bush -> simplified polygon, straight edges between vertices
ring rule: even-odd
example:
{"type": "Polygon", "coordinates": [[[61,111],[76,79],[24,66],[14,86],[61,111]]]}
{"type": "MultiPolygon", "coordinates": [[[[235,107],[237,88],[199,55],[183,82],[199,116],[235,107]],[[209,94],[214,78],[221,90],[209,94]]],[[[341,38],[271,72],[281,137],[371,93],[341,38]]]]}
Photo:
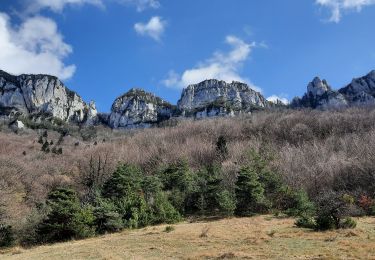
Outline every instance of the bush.
{"type": "Polygon", "coordinates": [[[351,229],[355,228],[357,224],[355,220],[349,217],[345,218],[340,224],[340,228],[347,229],[351,229]]]}
{"type": "Polygon", "coordinates": [[[336,193],[332,191],[326,191],[325,193],[321,194],[318,200],[317,210],[316,225],[317,230],[339,229],[342,223],[342,219],[346,218],[350,215],[351,204],[352,200],[344,194],[336,193]]]}
{"type": "Polygon", "coordinates": [[[197,190],[194,196],[195,204],[200,213],[204,213],[208,212],[213,215],[214,213],[220,211],[220,207],[219,198],[220,194],[223,190],[222,177],[221,169],[216,165],[207,166],[204,170],[200,170],[197,174],[197,190]]]}
{"type": "Polygon", "coordinates": [[[167,223],[172,224],[177,222],[181,220],[181,216],[179,213],[172,205],[168,200],[166,195],[162,192],[158,192],[155,197],[155,201],[150,206],[151,221],[152,223],[150,224],[156,224],[167,223]]]}
{"type": "Polygon", "coordinates": [[[39,242],[53,242],[64,241],[72,239],[78,239],[88,237],[94,235],[94,229],[93,227],[94,217],[90,208],[81,208],[76,193],[70,189],[58,188],[49,193],[46,204],[47,204],[48,212],[47,216],[41,221],[37,228],[37,233],[39,242]]]}
{"type": "Polygon", "coordinates": [[[237,203],[236,208],[236,214],[242,216],[247,216],[252,215],[255,213],[264,212],[267,208],[266,199],[264,195],[264,189],[262,184],[260,183],[258,175],[255,168],[251,166],[241,168],[236,184],[236,199],[237,203]]]}
{"type": "Polygon", "coordinates": [[[0,224],[0,248],[3,247],[8,247],[12,246],[15,242],[15,236],[12,227],[9,225],[4,224],[0,224]]]}
{"type": "Polygon", "coordinates": [[[307,216],[301,216],[296,220],[295,224],[297,227],[313,229],[316,227],[316,223],[313,217],[307,216]]]}
{"type": "Polygon", "coordinates": [[[197,179],[197,175],[189,169],[189,167],[186,161],[182,160],[178,162],[170,165],[159,173],[159,177],[162,182],[163,186],[163,190],[167,192],[168,198],[172,204],[179,212],[183,214],[187,212],[191,212],[196,207],[195,203],[194,196],[197,192],[198,188],[197,179]]]}
{"type": "Polygon", "coordinates": [[[217,194],[217,199],[219,207],[220,212],[225,216],[233,216],[236,208],[236,202],[235,197],[232,193],[227,190],[224,190],[217,194]]]}
{"type": "Polygon", "coordinates": [[[338,229],[339,227],[339,222],[337,222],[337,218],[336,220],[332,215],[326,214],[320,214],[322,215],[318,215],[315,220],[316,222],[315,229],[318,230],[323,230],[338,229]]]}
{"type": "Polygon", "coordinates": [[[96,228],[96,232],[100,234],[110,233],[117,232],[124,228],[124,224],[122,218],[122,217],[117,211],[116,207],[111,201],[104,199],[97,199],[96,206],[94,207],[93,214],[95,218],[94,223],[96,228]]]}
{"type": "Polygon", "coordinates": [[[164,232],[168,233],[173,231],[176,229],[172,226],[166,226],[164,232]]]}
{"type": "Polygon", "coordinates": [[[220,135],[216,143],[216,150],[220,158],[220,160],[225,160],[227,158],[228,154],[227,142],[225,137],[220,135]]]}
{"type": "Polygon", "coordinates": [[[112,175],[105,183],[103,187],[103,197],[111,199],[123,198],[131,194],[136,193],[141,191],[141,184],[142,178],[141,180],[142,173],[140,169],[136,166],[130,165],[125,164],[118,167],[112,175]]]}
{"type": "Polygon", "coordinates": [[[283,204],[283,210],[284,208],[286,214],[290,216],[314,216],[315,212],[315,208],[314,204],[310,201],[308,196],[306,192],[302,190],[296,191],[286,186],[283,190],[282,194],[283,204]]]}
{"type": "Polygon", "coordinates": [[[120,165],[108,180],[104,184],[102,193],[103,197],[108,199],[114,203],[117,211],[121,216],[125,227],[132,228],[136,228],[148,225],[150,222],[149,210],[142,190],[142,173],[139,168],[131,165],[120,165]]]}

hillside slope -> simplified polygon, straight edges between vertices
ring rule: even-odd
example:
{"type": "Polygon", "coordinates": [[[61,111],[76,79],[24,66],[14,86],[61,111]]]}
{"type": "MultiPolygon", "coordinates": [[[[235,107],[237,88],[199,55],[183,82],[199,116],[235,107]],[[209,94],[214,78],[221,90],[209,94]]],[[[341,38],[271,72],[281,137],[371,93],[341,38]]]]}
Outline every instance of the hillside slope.
{"type": "Polygon", "coordinates": [[[174,226],[175,230],[167,233],[164,225],[136,230],[84,240],[38,247],[29,250],[16,248],[0,254],[0,259],[26,259],[30,260],[39,259],[271,259],[375,259],[375,218],[363,218],[358,221],[358,228],[352,231],[346,230],[323,232],[313,232],[293,227],[294,219],[279,219],[268,216],[259,216],[251,218],[235,218],[208,222],[182,223],[174,226]],[[202,235],[207,230],[207,237],[202,235]]]}

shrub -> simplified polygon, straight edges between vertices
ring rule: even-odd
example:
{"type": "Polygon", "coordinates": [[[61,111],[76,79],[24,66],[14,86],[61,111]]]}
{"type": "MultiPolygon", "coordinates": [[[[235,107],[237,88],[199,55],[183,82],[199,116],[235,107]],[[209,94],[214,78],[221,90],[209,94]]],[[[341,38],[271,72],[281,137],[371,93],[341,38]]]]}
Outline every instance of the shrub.
{"type": "Polygon", "coordinates": [[[40,242],[51,242],[64,241],[72,239],[78,239],[88,237],[94,235],[93,221],[94,223],[94,217],[90,208],[81,208],[76,193],[70,189],[58,188],[49,193],[46,204],[47,204],[48,212],[47,216],[41,221],[37,228],[37,234],[40,242]]]}
{"type": "Polygon", "coordinates": [[[48,141],[45,141],[41,149],[41,151],[46,152],[44,153],[49,153],[50,151],[49,145],[48,141]]]}
{"type": "Polygon", "coordinates": [[[295,223],[296,226],[299,227],[313,229],[316,227],[316,223],[313,217],[307,216],[302,216],[298,218],[297,219],[295,223]]]}
{"type": "Polygon", "coordinates": [[[101,198],[97,199],[96,206],[94,207],[93,214],[95,218],[94,223],[94,224],[96,228],[96,232],[100,234],[116,232],[121,230],[124,226],[123,219],[122,221],[122,217],[117,211],[117,209],[113,202],[110,201],[105,199],[99,199],[101,198]]]}
{"type": "Polygon", "coordinates": [[[166,226],[164,232],[168,233],[173,231],[176,229],[172,226],[166,226]]]}
{"type": "Polygon", "coordinates": [[[348,200],[348,197],[344,194],[336,193],[332,191],[326,191],[325,193],[321,194],[318,200],[317,210],[316,225],[316,229],[320,230],[337,229],[341,227],[342,219],[348,217],[350,210],[350,204],[352,200],[348,200]]]}
{"type": "Polygon", "coordinates": [[[15,242],[15,236],[12,227],[9,225],[4,224],[0,224],[0,248],[3,247],[8,247],[12,246],[15,242]]]}
{"type": "Polygon", "coordinates": [[[202,213],[209,212],[211,213],[220,211],[219,197],[224,188],[222,183],[223,181],[221,175],[222,175],[221,170],[218,165],[211,165],[202,170],[197,173],[197,190],[194,196],[196,202],[195,203],[198,210],[202,213]]]}
{"type": "Polygon", "coordinates": [[[371,215],[371,210],[372,212],[373,207],[375,207],[375,205],[374,200],[369,197],[365,195],[362,195],[358,201],[358,204],[366,213],[367,214],[371,215]]]}
{"type": "Polygon", "coordinates": [[[118,167],[109,179],[104,183],[103,190],[103,197],[111,199],[122,198],[127,196],[136,192],[140,192],[141,188],[141,180],[142,182],[141,176],[142,174],[140,169],[136,166],[130,165],[125,164],[118,167]]]}
{"type": "Polygon", "coordinates": [[[241,168],[236,184],[236,199],[237,203],[236,208],[236,214],[242,216],[246,216],[254,214],[254,213],[263,212],[267,209],[266,199],[264,195],[264,190],[263,186],[259,181],[259,177],[257,173],[255,168],[251,166],[241,168]]]}
{"type": "Polygon", "coordinates": [[[146,226],[151,224],[151,219],[149,209],[147,204],[144,198],[138,194],[133,193],[118,199],[114,201],[118,211],[121,216],[124,223],[124,227],[129,228],[138,228],[146,226]]]}
{"type": "Polygon", "coordinates": [[[302,190],[295,191],[289,187],[285,187],[283,190],[282,194],[283,204],[282,206],[285,211],[286,214],[290,216],[314,216],[315,212],[315,208],[314,204],[310,201],[308,196],[306,192],[302,190]]]}
{"type": "Polygon", "coordinates": [[[150,206],[151,224],[171,223],[169,224],[175,223],[181,220],[181,217],[179,213],[172,205],[168,200],[166,195],[162,192],[158,192],[155,197],[155,201],[150,206]]]}
{"type": "Polygon", "coordinates": [[[227,142],[225,137],[220,135],[216,143],[216,150],[220,158],[220,160],[225,160],[227,158],[228,154],[227,142]]]}
{"type": "Polygon", "coordinates": [[[182,160],[175,163],[171,164],[166,168],[159,173],[159,177],[163,183],[163,187],[164,191],[167,191],[168,197],[174,207],[181,213],[191,212],[195,205],[193,197],[196,193],[198,189],[197,176],[194,172],[190,170],[188,165],[186,161],[182,160]]]}
{"type": "Polygon", "coordinates": [[[236,202],[235,197],[232,193],[227,190],[223,190],[217,194],[217,199],[220,211],[224,216],[233,216],[236,208],[236,202]]]}
{"type": "Polygon", "coordinates": [[[349,217],[345,218],[340,224],[340,228],[346,229],[350,229],[355,228],[357,224],[355,220],[349,217]]]}

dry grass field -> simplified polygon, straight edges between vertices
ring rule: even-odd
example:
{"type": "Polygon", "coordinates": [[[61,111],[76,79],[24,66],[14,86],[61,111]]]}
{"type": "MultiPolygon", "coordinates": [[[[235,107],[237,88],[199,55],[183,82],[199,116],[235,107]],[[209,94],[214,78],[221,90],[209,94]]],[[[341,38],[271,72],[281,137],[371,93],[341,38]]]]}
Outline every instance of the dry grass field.
{"type": "Polygon", "coordinates": [[[190,223],[186,222],[172,226],[174,230],[170,232],[165,232],[166,225],[163,225],[98,237],[85,240],[37,247],[30,249],[14,248],[1,252],[0,259],[26,259],[30,260],[37,259],[142,259],[375,259],[375,218],[364,218],[358,219],[358,225],[356,229],[321,232],[315,232],[305,229],[295,228],[293,219],[280,219],[269,216],[258,216],[250,218],[236,218],[211,221],[201,221],[190,223]]]}

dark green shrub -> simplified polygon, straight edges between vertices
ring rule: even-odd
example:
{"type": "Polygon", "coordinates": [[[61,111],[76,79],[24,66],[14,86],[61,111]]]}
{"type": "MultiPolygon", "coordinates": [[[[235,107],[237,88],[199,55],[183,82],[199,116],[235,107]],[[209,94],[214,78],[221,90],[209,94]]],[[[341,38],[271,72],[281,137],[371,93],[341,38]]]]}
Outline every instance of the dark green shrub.
{"type": "Polygon", "coordinates": [[[316,217],[315,222],[316,222],[315,229],[320,230],[324,230],[337,229],[338,227],[338,225],[337,220],[330,215],[329,214],[325,215],[326,214],[321,214],[316,217]]]}
{"type": "Polygon", "coordinates": [[[355,228],[357,224],[355,220],[349,217],[345,218],[340,224],[340,228],[347,229],[351,229],[355,228]]]}
{"type": "Polygon", "coordinates": [[[156,194],[154,202],[150,206],[150,212],[152,224],[171,223],[169,224],[175,223],[181,220],[181,216],[179,213],[172,205],[168,200],[167,196],[162,192],[160,192],[156,194]]]}
{"type": "Polygon", "coordinates": [[[103,187],[103,197],[111,199],[123,198],[131,194],[136,193],[141,191],[141,184],[142,180],[141,178],[142,174],[141,170],[137,167],[132,165],[120,165],[112,175],[105,183],[103,187]]]}
{"type": "Polygon", "coordinates": [[[173,231],[176,229],[172,226],[166,226],[164,232],[168,233],[173,231]]]}
{"type": "Polygon", "coordinates": [[[49,150],[49,145],[48,141],[45,141],[41,149],[41,151],[48,153],[49,153],[50,149],[49,150]]]}
{"type": "Polygon", "coordinates": [[[309,216],[301,216],[296,220],[295,224],[297,227],[313,229],[316,227],[316,223],[314,218],[309,216]]]}
{"type": "Polygon", "coordinates": [[[79,201],[75,192],[69,189],[57,188],[49,193],[46,203],[48,211],[47,215],[37,227],[37,234],[40,242],[51,242],[64,241],[72,239],[78,239],[88,237],[94,235],[94,229],[93,227],[94,217],[90,208],[81,208],[79,201]]]}
{"type": "Polygon", "coordinates": [[[121,215],[124,227],[133,228],[143,227],[150,224],[149,208],[145,199],[142,189],[142,173],[139,168],[131,165],[120,165],[108,180],[104,184],[102,193],[103,197],[108,199],[114,203],[117,212],[121,215]]]}
{"type": "Polygon", "coordinates": [[[194,208],[196,207],[194,197],[198,189],[197,180],[197,175],[189,169],[189,167],[186,161],[180,161],[170,165],[159,173],[159,177],[162,182],[164,191],[167,191],[168,197],[174,208],[176,208],[179,212],[183,214],[187,212],[191,213],[194,208]]]}
{"type": "Polygon", "coordinates": [[[15,244],[15,236],[12,227],[9,225],[4,224],[0,224],[0,248],[3,247],[9,247],[15,244]]]}
{"type": "Polygon", "coordinates": [[[310,201],[308,196],[306,192],[302,190],[296,191],[288,187],[284,187],[282,192],[281,197],[283,201],[282,204],[282,208],[288,216],[314,216],[315,212],[315,208],[314,204],[310,201]]]}
{"type": "Polygon", "coordinates": [[[217,200],[219,207],[220,213],[224,215],[225,216],[233,216],[236,208],[236,202],[235,197],[232,193],[227,190],[223,190],[217,194],[217,200]]]}
{"type": "Polygon", "coordinates": [[[207,167],[203,170],[199,171],[197,175],[197,190],[194,196],[196,202],[195,202],[197,209],[199,209],[200,213],[204,213],[208,212],[211,214],[213,214],[220,211],[219,196],[220,192],[222,192],[224,187],[222,183],[223,181],[221,175],[222,175],[220,167],[216,165],[212,165],[207,167]]]}
{"type": "Polygon", "coordinates": [[[236,206],[236,214],[242,216],[246,216],[261,212],[265,212],[268,207],[266,203],[266,199],[264,195],[264,189],[262,184],[260,183],[258,175],[255,168],[251,166],[246,166],[241,169],[239,173],[235,188],[237,205],[236,206]]]}
{"type": "Polygon", "coordinates": [[[341,222],[342,224],[343,219],[349,217],[350,212],[351,208],[351,204],[353,200],[349,200],[345,194],[338,193],[331,191],[325,191],[318,199],[317,209],[316,224],[316,229],[319,230],[337,229],[341,227],[341,222]]]}
{"type": "Polygon", "coordinates": [[[124,228],[124,224],[122,218],[122,217],[117,211],[117,209],[113,202],[110,201],[105,199],[98,199],[95,207],[93,211],[94,217],[95,217],[94,224],[96,228],[96,232],[100,234],[117,232],[124,228]]]}
{"type": "Polygon", "coordinates": [[[121,198],[114,200],[114,202],[120,215],[121,215],[124,223],[124,227],[129,228],[138,228],[146,226],[151,224],[151,218],[148,206],[143,196],[133,193],[121,198]]]}
{"type": "Polygon", "coordinates": [[[216,150],[221,160],[223,160],[227,158],[228,154],[227,142],[225,137],[220,135],[216,143],[216,150]]]}

